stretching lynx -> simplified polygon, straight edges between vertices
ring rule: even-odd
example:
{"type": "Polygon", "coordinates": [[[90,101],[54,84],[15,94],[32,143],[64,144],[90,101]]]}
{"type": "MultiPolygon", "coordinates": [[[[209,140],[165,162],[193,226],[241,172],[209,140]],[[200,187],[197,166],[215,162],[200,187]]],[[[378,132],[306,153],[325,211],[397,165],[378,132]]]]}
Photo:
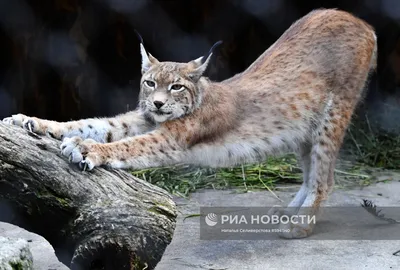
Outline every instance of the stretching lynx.
{"type": "MultiPolygon", "coordinates": [[[[290,151],[296,151],[301,159],[304,177],[301,188],[289,206],[297,210],[299,214],[316,214],[322,201],[326,199],[334,184],[334,170],[336,157],[355,107],[361,98],[369,74],[376,66],[376,37],[372,28],[363,21],[343,11],[323,9],[313,11],[293,24],[286,32],[245,71],[223,82],[213,82],[203,76],[214,50],[209,55],[186,63],[160,62],[146,51],[141,42],[142,70],[140,100],[137,110],[109,118],[97,118],[61,123],[18,114],[3,120],[3,122],[20,126],[39,134],[46,134],[62,140],[61,153],[85,170],[92,170],[95,166],[108,165],[114,168],[129,168],[138,169],[184,163],[211,166],[226,166],[263,160],[269,155],[290,151]]],[[[312,233],[313,224],[281,225],[285,229],[280,236],[288,238],[306,237],[312,233]]]]}

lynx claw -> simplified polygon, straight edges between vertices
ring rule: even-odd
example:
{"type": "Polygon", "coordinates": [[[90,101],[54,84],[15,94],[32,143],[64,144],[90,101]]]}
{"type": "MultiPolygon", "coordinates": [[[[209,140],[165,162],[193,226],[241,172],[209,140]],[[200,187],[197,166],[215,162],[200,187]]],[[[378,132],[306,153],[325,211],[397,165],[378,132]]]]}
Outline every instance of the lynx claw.
{"type": "Polygon", "coordinates": [[[90,148],[96,142],[90,139],[84,140],[84,141],[79,137],[73,137],[71,138],[65,138],[60,146],[61,154],[64,156],[68,157],[68,161],[71,163],[78,163],[79,168],[83,171],[89,171],[93,169],[97,164],[92,160],[96,160],[99,154],[95,150],[90,148]]]}
{"type": "Polygon", "coordinates": [[[28,120],[25,124],[25,128],[31,132],[33,132],[32,125],[32,120],[28,120]]]}
{"type": "Polygon", "coordinates": [[[83,160],[79,163],[79,167],[82,171],[86,171],[87,167],[87,162],[86,164],[85,160],[83,160]]]}
{"type": "Polygon", "coordinates": [[[79,168],[83,171],[91,171],[94,167],[93,163],[89,160],[91,159],[84,158],[79,164],[79,168]]]}

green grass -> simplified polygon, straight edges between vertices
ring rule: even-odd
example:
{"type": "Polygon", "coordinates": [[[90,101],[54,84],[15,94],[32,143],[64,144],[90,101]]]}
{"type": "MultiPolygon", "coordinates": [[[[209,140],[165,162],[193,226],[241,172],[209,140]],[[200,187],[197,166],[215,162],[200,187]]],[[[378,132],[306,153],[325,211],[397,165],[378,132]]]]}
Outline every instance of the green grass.
{"type": "Polygon", "coordinates": [[[172,194],[185,197],[190,193],[202,188],[222,189],[235,188],[239,191],[245,192],[251,190],[255,190],[264,189],[271,190],[277,182],[282,183],[289,183],[300,182],[301,176],[301,170],[298,166],[295,158],[292,154],[278,158],[269,158],[265,163],[245,165],[229,168],[214,169],[206,168],[198,168],[184,165],[169,167],[141,170],[132,172],[133,175],[158,186],[166,190],[172,194]]]}
{"type": "Polygon", "coordinates": [[[372,128],[367,117],[365,117],[363,121],[358,121],[351,125],[348,130],[345,143],[348,147],[347,152],[351,155],[355,157],[357,161],[368,166],[389,169],[400,169],[400,136],[394,134],[390,134],[384,131],[372,128]]]}

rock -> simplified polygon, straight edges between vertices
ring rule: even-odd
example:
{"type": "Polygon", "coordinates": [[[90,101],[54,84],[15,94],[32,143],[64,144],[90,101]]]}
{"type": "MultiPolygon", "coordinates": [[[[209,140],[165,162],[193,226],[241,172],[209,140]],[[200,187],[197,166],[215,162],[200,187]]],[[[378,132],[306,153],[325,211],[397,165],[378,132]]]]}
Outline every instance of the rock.
{"type": "Polygon", "coordinates": [[[0,269],[5,270],[28,270],[33,269],[33,258],[27,241],[23,239],[17,239],[7,238],[0,236],[0,269]]]}
{"type": "MultiPolygon", "coordinates": [[[[24,239],[28,246],[33,257],[33,270],[66,270],[70,269],[60,262],[56,256],[53,248],[46,239],[41,236],[14,225],[8,223],[0,222],[0,235],[7,237],[10,239],[16,239],[20,238],[24,239]]],[[[1,270],[4,269],[0,267],[1,270]]]]}
{"type": "MultiPolygon", "coordinates": [[[[46,239],[39,235],[34,233],[29,232],[17,226],[4,222],[0,222],[0,235],[7,237],[10,239],[24,239],[28,246],[33,257],[33,270],[42,270],[46,269],[57,270],[68,270],[69,268],[64,265],[65,264],[60,263],[54,252],[53,248],[46,239]]],[[[1,270],[4,269],[0,267],[1,270]]]]}

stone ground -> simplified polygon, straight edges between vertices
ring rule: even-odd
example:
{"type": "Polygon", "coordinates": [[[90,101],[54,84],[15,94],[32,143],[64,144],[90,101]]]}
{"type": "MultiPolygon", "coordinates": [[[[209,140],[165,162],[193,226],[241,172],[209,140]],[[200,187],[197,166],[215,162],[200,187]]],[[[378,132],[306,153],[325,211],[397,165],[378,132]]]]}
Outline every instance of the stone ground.
{"type": "MultiPolygon", "coordinates": [[[[199,214],[199,206],[237,206],[241,207],[260,206],[264,207],[279,204],[283,205],[290,201],[299,186],[290,186],[274,193],[284,202],[279,201],[273,194],[267,191],[259,191],[244,193],[236,193],[231,190],[218,191],[210,190],[199,191],[191,195],[189,199],[175,198],[179,212],[177,226],[172,242],[167,248],[165,254],[155,270],[177,270],[204,269],[208,270],[281,269],[400,269],[400,252],[396,254],[400,247],[400,225],[396,224],[392,225],[377,220],[364,210],[354,212],[354,219],[361,221],[367,219],[373,223],[376,220],[376,226],[367,229],[372,231],[377,238],[390,239],[393,229],[398,230],[399,234],[392,238],[397,240],[324,240],[324,235],[342,228],[348,228],[350,224],[340,224],[341,220],[335,222],[332,218],[318,224],[314,235],[307,239],[295,240],[283,240],[276,237],[272,240],[224,240],[216,240],[212,241],[200,240],[199,230],[200,226],[199,217],[184,218],[190,215],[199,214]]],[[[389,181],[375,183],[363,188],[355,187],[343,189],[337,188],[330,197],[326,205],[333,206],[354,206],[359,207],[362,199],[369,199],[379,206],[400,206],[400,175],[392,175],[381,179],[389,179],[389,181]]],[[[44,238],[15,226],[0,222],[0,236],[15,238],[21,238],[29,240],[34,263],[34,269],[41,270],[53,270],[69,269],[57,260],[53,249],[44,238]]]]}
{"type": "MultiPolygon", "coordinates": [[[[273,240],[213,240],[200,240],[200,226],[199,217],[191,217],[183,219],[189,215],[199,214],[199,206],[270,206],[282,203],[267,191],[251,192],[240,194],[236,194],[231,191],[203,191],[195,193],[188,199],[176,198],[180,212],[172,243],[168,246],[165,253],[155,270],[185,270],[196,269],[219,270],[226,269],[233,270],[290,269],[400,269],[400,228],[400,224],[388,224],[377,220],[360,206],[362,199],[369,199],[379,206],[400,206],[400,176],[394,176],[389,182],[373,184],[365,188],[337,189],[332,193],[326,205],[333,206],[351,206],[360,207],[360,211],[354,213],[354,220],[369,219],[368,223],[377,224],[372,228],[366,227],[377,237],[373,239],[386,239],[393,239],[387,232],[399,231],[393,240],[324,240],[324,233],[334,231],[338,232],[338,227],[347,228],[349,224],[341,224],[332,220],[325,221],[322,225],[325,230],[321,230],[321,226],[315,228],[315,234],[308,239],[284,240],[277,237],[273,240]]],[[[286,203],[290,201],[298,187],[284,191],[276,192],[276,195],[286,203]]]]}

